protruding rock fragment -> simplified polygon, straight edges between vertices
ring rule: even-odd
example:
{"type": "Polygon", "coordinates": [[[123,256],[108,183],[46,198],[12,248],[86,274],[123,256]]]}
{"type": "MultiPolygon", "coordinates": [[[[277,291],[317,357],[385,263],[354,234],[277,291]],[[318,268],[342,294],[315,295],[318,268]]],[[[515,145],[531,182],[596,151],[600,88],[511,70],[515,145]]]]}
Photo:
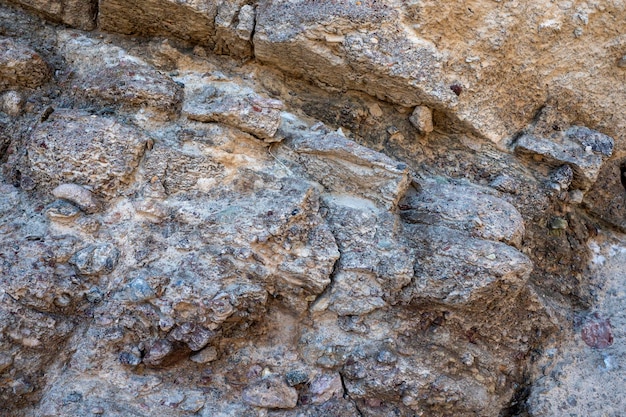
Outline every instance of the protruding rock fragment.
{"type": "Polygon", "coordinates": [[[102,65],[97,69],[89,73],[84,79],[80,94],[87,98],[111,105],[121,104],[124,109],[136,111],[145,108],[164,113],[170,119],[174,119],[179,115],[182,104],[183,94],[183,88],[170,78],[162,74],[145,64],[141,64],[128,59],[116,65],[102,65]]]}
{"type": "Polygon", "coordinates": [[[251,56],[253,52],[252,49],[251,37],[254,29],[255,17],[254,7],[250,5],[241,6],[239,2],[223,2],[218,7],[217,15],[215,19],[216,37],[216,44],[215,49],[216,53],[230,55],[243,58],[251,56]]]}
{"type": "Polygon", "coordinates": [[[336,373],[335,374],[321,373],[316,376],[310,383],[309,392],[311,396],[310,400],[312,404],[321,404],[329,400],[334,397],[341,397],[343,394],[343,387],[340,374],[336,373]]]}
{"type": "Polygon", "coordinates": [[[58,111],[53,113],[47,121],[38,125],[32,133],[29,145],[28,156],[36,182],[54,186],[64,183],[76,183],[91,187],[95,193],[111,196],[117,195],[129,181],[145,149],[145,144],[148,138],[136,129],[120,124],[116,119],[94,116],[76,111],[58,111]]]}
{"type": "Polygon", "coordinates": [[[89,214],[95,213],[101,210],[101,204],[88,189],[77,184],[61,184],[52,191],[52,194],[57,198],[67,200],[77,205],[80,209],[89,214]]]}
{"type": "Polygon", "coordinates": [[[409,169],[407,165],[356,143],[337,133],[331,133],[324,136],[311,134],[294,136],[289,142],[289,146],[301,156],[303,167],[310,176],[332,192],[352,194],[372,200],[377,204],[387,209],[394,208],[409,186],[409,169]]]}
{"type": "Polygon", "coordinates": [[[27,46],[17,42],[9,38],[0,38],[0,91],[9,88],[25,87],[30,88],[35,88],[40,86],[46,82],[51,74],[49,66],[41,57],[41,56],[27,46]]]}
{"type": "Polygon", "coordinates": [[[416,106],[412,114],[409,118],[410,121],[420,134],[424,135],[429,133],[433,131],[433,120],[432,111],[429,107],[425,106],[416,106]]]}
{"type": "Polygon", "coordinates": [[[100,29],[107,31],[129,34],[140,34],[154,36],[172,36],[205,46],[213,46],[215,42],[215,18],[217,14],[218,1],[172,0],[100,0],[99,5],[98,21],[100,29]]]}
{"type": "Polygon", "coordinates": [[[504,297],[514,297],[526,282],[532,269],[532,263],[525,255],[511,247],[502,243],[472,238],[461,232],[440,226],[411,225],[406,228],[416,244],[415,278],[411,284],[413,300],[429,300],[454,305],[464,305],[488,302],[504,297]]]}
{"type": "Polygon", "coordinates": [[[413,274],[413,253],[398,232],[400,227],[398,217],[384,210],[378,208],[368,200],[339,195],[324,196],[323,203],[327,211],[326,218],[330,225],[342,256],[335,266],[335,272],[329,298],[329,309],[342,316],[365,314],[387,305],[385,299],[392,297],[411,281],[413,274]]]}
{"type": "Polygon", "coordinates": [[[91,245],[75,253],[69,261],[70,264],[74,265],[79,273],[85,275],[98,275],[110,273],[115,269],[120,255],[119,250],[111,244],[107,243],[91,245]]]}
{"type": "Polygon", "coordinates": [[[282,378],[273,376],[262,380],[246,388],[243,392],[243,399],[245,403],[253,406],[265,408],[273,408],[288,409],[293,408],[297,405],[298,395],[296,389],[288,386],[282,378]]]}
{"type": "Polygon", "coordinates": [[[280,111],[283,107],[283,103],[278,100],[264,98],[255,94],[235,89],[217,88],[210,85],[187,93],[183,109],[183,113],[190,119],[205,122],[221,122],[240,129],[268,142],[275,142],[274,136],[280,124],[280,111]]]}
{"type": "Polygon", "coordinates": [[[68,25],[83,30],[91,30],[95,28],[95,22],[98,6],[98,0],[14,0],[19,4],[27,8],[32,10],[50,20],[68,25]]]}
{"type": "Polygon", "coordinates": [[[217,351],[214,346],[209,346],[190,356],[190,360],[193,362],[203,364],[211,362],[217,359],[218,355],[217,351]]]}
{"type": "Polygon", "coordinates": [[[589,188],[596,180],[604,160],[612,155],[614,143],[613,139],[599,132],[581,126],[573,126],[566,130],[555,133],[548,138],[531,134],[524,135],[518,139],[515,150],[517,154],[536,156],[550,166],[558,167],[564,164],[569,164],[574,173],[573,186],[585,190],[589,188]]]}
{"type": "Polygon", "coordinates": [[[409,223],[419,223],[444,226],[468,232],[472,235],[491,240],[501,241],[520,248],[525,229],[521,214],[510,204],[503,200],[488,194],[477,187],[469,185],[458,185],[436,180],[426,180],[419,183],[419,191],[410,191],[400,204],[402,218],[409,223]]]}
{"type": "Polygon", "coordinates": [[[173,345],[170,341],[163,339],[159,339],[152,344],[149,348],[148,353],[144,356],[143,361],[146,365],[155,366],[160,365],[173,350],[173,345]]]}
{"type": "Polygon", "coordinates": [[[63,200],[57,200],[45,208],[45,213],[48,218],[53,221],[58,221],[64,223],[69,223],[75,220],[80,214],[80,209],[74,205],[67,201],[63,200]]]}

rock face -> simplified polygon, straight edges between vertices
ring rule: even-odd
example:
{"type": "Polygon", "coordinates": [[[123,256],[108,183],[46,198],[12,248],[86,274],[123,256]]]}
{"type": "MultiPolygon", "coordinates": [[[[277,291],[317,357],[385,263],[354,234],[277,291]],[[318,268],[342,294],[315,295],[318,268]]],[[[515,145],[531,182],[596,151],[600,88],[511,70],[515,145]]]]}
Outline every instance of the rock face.
{"type": "Polygon", "coordinates": [[[132,0],[69,1],[0,0],[0,417],[90,416],[459,416],[504,417],[578,415],[622,415],[623,298],[622,283],[626,199],[623,64],[626,44],[619,34],[625,8],[577,1],[556,3],[395,1],[260,1],[132,0]],[[609,400],[597,388],[618,392],[609,400]]]}

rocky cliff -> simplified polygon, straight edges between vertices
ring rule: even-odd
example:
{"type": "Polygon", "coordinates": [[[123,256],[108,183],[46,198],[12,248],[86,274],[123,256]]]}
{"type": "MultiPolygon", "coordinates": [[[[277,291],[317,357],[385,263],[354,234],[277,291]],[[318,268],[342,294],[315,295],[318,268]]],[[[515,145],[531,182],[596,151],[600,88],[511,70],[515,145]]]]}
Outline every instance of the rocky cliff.
{"type": "Polygon", "coordinates": [[[626,265],[626,82],[626,3],[569,1],[241,0],[0,0],[0,416],[443,416],[621,416],[626,406],[625,288],[620,275],[626,265]]]}

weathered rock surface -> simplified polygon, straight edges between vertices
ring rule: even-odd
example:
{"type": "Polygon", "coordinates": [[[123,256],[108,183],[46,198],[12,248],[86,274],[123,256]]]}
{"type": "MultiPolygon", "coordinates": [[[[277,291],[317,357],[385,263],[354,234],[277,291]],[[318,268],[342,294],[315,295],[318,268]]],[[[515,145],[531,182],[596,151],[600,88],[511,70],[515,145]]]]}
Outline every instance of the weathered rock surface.
{"type": "Polygon", "coordinates": [[[620,400],[601,401],[585,381],[619,390],[622,329],[619,272],[623,267],[621,238],[611,230],[623,228],[624,185],[623,40],[618,34],[624,13],[620,6],[573,2],[520,4],[513,2],[287,1],[103,0],[95,2],[0,1],[0,300],[0,415],[21,417],[90,415],[131,416],[475,416],[621,415],[620,400]],[[88,34],[59,24],[92,29],[96,21],[99,30],[88,34]]]}
{"type": "Polygon", "coordinates": [[[53,21],[58,22],[83,30],[93,30],[96,26],[96,18],[98,7],[98,0],[10,0],[13,2],[44,16],[44,17],[53,21]]]}
{"type": "Polygon", "coordinates": [[[128,184],[141,156],[144,152],[148,137],[138,130],[122,124],[113,118],[101,117],[78,111],[66,110],[57,110],[50,115],[48,119],[40,123],[31,134],[28,157],[35,181],[41,184],[75,183],[91,188],[95,193],[107,196],[115,196],[122,192],[124,185],[128,184]]]}
{"type": "Polygon", "coordinates": [[[563,132],[555,133],[549,138],[535,136],[531,134],[520,137],[516,142],[515,149],[518,154],[536,156],[552,167],[557,167],[567,163],[574,172],[574,187],[588,189],[596,180],[604,160],[612,155],[614,144],[613,139],[599,132],[578,126],[572,126],[563,132]]]}
{"type": "Polygon", "coordinates": [[[280,111],[283,107],[283,102],[262,97],[251,91],[242,90],[238,85],[221,83],[212,85],[205,85],[187,92],[183,112],[189,119],[204,122],[221,122],[235,127],[269,142],[275,142],[273,138],[280,124],[280,111]]]}
{"type": "Polygon", "coordinates": [[[35,88],[40,86],[46,82],[50,77],[50,68],[40,55],[27,46],[16,41],[10,38],[0,38],[0,90],[4,90],[8,88],[35,88]]]}

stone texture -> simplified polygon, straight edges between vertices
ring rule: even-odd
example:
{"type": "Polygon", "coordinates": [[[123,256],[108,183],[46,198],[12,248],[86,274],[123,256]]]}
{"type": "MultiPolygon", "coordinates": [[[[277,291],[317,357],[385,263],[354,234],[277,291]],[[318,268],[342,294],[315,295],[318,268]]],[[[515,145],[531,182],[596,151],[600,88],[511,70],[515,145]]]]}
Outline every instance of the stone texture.
{"type": "Polygon", "coordinates": [[[221,83],[216,85],[205,85],[187,92],[183,112],[189,119],[204,122],[221,122],[233,126],[268,142],[278,141],[273,138],[280,124],[280,111],[283,107],[282,101],[265,98],[232,84],[221,83]]]}
{"type": "Polygon", "coordinates": [[[279,378],[268,378],[246,388],[243,392],[243,400],[247,403],[254,406],[265,408],[294,408],[297,403],[297,390],[288,386],[279,378]]]}
{"type": "Polygon", "coordinates": [[[388,209],[394,207],[407,189],[409,185],[409,174],[407,165],[393,160],[382,154],[362,146],[337,133],[321,134],[312,133],[294,136],[289,143],[290,147],[298,154],[307,173],[331,192],[355,194],[374,201],[378,205],[388,209]]]}
{"type": "MultiPolygon", "coordinates": [[[[624,40],[619,34],[624,9],[615,4],[427,1],[239,1],[101,0],[97,35],[42,22],[21,9],[0,1],[0,33],[17,46],[4,52],[35,51],[51,72],[31,85],[17,84],[13,75],[2,94],[0,125],[0,413],[18,417],[98,415],[123,416],[460,416],[621,415],[621,402],[592,391],[600,385],[620,393],[622,330],[620,210],[623,194],[623,70],[624,40]]],[[[25,55],[23,69],[44,69],[33,56],[25,55]]]]}
{"type": "Polygon", "coordinates": [[[148,137],[130,126],[126,126],[111,118],[100,117],[77,111],[57,110],[32,132],[28,155],[31,168],[36,179],[41,185],[52,186],[62,183],[74,183],[91,188],[97,195],[112,196],[119,194],[130,179],[144,151],[148,137]]]}
{"type": "Polygon", "coordinates": [[[574,186],[586,190],[596,181],[604,160],[612,155],[614,144],[613,139],[599,132],[578,126],[572,126],[563,132],[555,133],[548,138],[531,135],[524,135],[518,139],[515,146],[516,152],[522,155],[536,155],[549,165],[555,167],[568,163],[574,172],[574,186]]]}
{"type": "Polygon", "coordinates": [[[99,2],[98,25],[101,29],[127,34],[156,35],[170,35],[204,45],[213,45],[215,41],[215,28],[214,23],[217,12],[217,3],[212,1],[206,1],[186,0],[182,1],[160,0],[141,0],[132,2],[115,0],[104,0],[99,2]]]}
{"type": "Polygon", "coordinates": [[[83,30],[91,30],[96,28],[96,17],[98,9],[98,0],[12,0],[11,1],[37,13],[50,20],[83,30]]]}
{"type": "Polygon", "coordinates": [[[0,90],[4,90],[8,88],[35,88],[40,86],[46,82],[50,77],[51,73],[50,68],[40,55],[26,45],[18,42],[10,38],[0,38],[0,90]]]}

